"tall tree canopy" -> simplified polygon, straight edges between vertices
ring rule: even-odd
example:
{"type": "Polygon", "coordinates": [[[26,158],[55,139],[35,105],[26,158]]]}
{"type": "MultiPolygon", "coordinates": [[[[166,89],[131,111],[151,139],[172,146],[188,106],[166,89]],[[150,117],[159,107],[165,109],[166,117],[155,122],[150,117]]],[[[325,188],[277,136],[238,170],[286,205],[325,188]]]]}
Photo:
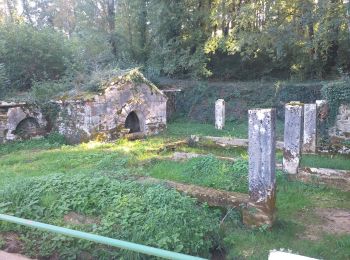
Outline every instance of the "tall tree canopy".
{"type": "Polygon", "coordinates": [[[150,78],[162,75],[174,77],[209,77],[239,79],[291,77],[300,79],[329,78],[350,71],[350,9],[348,0],[86,0],[3,0],[0,4],[0,61],[3,78],[22,89],[29,88],[33,80],[60,78],[68,72],[87,72],[108,66],[140,66],[150,78]]]}

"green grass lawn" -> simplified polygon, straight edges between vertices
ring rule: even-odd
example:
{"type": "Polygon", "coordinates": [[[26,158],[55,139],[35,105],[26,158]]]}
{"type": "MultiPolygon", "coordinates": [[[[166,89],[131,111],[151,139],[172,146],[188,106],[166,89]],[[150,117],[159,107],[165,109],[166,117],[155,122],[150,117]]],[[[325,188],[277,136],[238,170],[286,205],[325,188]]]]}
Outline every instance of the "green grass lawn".
{"type": "MultiPolygon", "coordinates": [[[[219,130],[215,129],[215,124],[205,124],[193,122],[189,121],[185,119],[178,119],[168,125],[168,127],[164,134],[165,136],[180,137],[188,137],[191,135],[214,136],[225,137],[244,138],[248,138],[248,120],[240,121],[226,122],[225,126],[223,130],[219,130]]],[[[284,129],[282,121],[278,120],[276,126],[277,134],[277,138],[281,140],[283,139],[283,129],[284,129]]]]}
{"type": "MultiPolygon", "coordinates": [[[[102,143],[94,142],[73,146],[63,145],[50,139],[35,140],[4,145],[0,145],[0,212],[10,213],[24,217],[64,226],[186,253],[208,257],[211,247],[220,248],[225,251],[228,259],[265,259],[270,249],[286,248],[307,256],[325,259],[346,259],[350,254],[350,235],[318,234],[318,240],[307,239],[304,234],[308,227],[322,220],[313,212],[319,208],[340,208],[350,210],[350,193],[322,186],[288,181],[280,171],[277,175],[277,211],[278,220],[271,232],[263,229],[249,230],[242,225],[240,214],[233,209],[227,212],[199,205],[189,198],[160,186],[138,184],[132,181],[134,175],[144,175],[162,179],[173,180],[230,191],[247,192],[247,149],[228,149],[197,147],[180,147],[178,151],[196,152],[210,155],[203,158],[197,158],[182,162],[174,162],[166,159],[172,151],[156,152],[164,143],[185,137],[191,134],[215,135],[215,129],[207,130],[211,126],[181,122],[170,124],[166,133],[146,140],[133,142],[122,140],[112,143],[102,143]],[[93,224],[75,225],[66,223],[63,219],[69,212],[77,212],[96,220],[93,224]],[[237,164],[216,159],[213,155],[227,156],[239,158],[237,164]],[[179,221],[173,229],[174,221],[179,221]]],[[[127,259],[145,259],[141,256],[122,251],[115,251],[78,240],[48,234],[1,223],[0,232],[16,231],[20,233],[25,245],[25,252],[29,255],[37,257],[36,252],[45,257],[57,251],[62,252],[64,260],[72,258],[84,251],[103,259],[114,257],[123,257],[127,259]],[[43,246],[38,252],[38,243],[43,246]]],[[[318,167],[350,169],[348,157],[338,156],[322,156],[304,155],[302,165],[318,167]]],[[[0,248],[3,243],[0,234],[0,248]]]]}
{"type": "Polygon", "coordinates": [[[303,155],[302,158],[301,165],[306,167],[327,168],[343,170],[350,170],[350,156],[348,155],[312,155],[308,154],[310,155],[303,155]]]}

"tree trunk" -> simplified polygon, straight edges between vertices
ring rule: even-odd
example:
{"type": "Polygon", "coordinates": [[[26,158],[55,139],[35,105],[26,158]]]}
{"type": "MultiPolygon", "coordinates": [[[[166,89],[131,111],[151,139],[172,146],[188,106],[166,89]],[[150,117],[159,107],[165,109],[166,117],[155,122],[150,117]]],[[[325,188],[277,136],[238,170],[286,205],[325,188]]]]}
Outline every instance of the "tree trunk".
{"type": "MultiPolygon", "coordinates": [[[[325,67],[325,75],[329,75],[334,69],[337,63],[337,60],[339,45],[338,39],[339,35],[339,26],[335,26],[337,27],[331,28],[331,30],[334,34],[333,38],[330,43],[330,47],[328,48],[327,55],[327,59],[325,67]]],[[[331,9],[330,7],[331,11],[333,6],[334,5],[338,3],[338,0],[331,0],[331,9]]]]}
{"type": "Polygon", "coordinates": [[[112,47],[112,52],[115,57],[117,54],[117,45],[115,37],[115,14],[115,0],[108,0],[107,5],[107,11],[108,15],[107,20],[108,24],[108,28],[110,35],[110,43],[112,47]]]}
{"type": "Polygon", "coordinates": [[[139,46],[141,51],[140,56],[142,57],[139,57],[142,63],[145,63],[147,60],[147,53],[146,49],[147,41],[147,3],[146,5],[147,0],[139,0],[141,1],[140,6],[140,13],[141,15],[139,17],[139,27],[140,33],[139,46]]]}

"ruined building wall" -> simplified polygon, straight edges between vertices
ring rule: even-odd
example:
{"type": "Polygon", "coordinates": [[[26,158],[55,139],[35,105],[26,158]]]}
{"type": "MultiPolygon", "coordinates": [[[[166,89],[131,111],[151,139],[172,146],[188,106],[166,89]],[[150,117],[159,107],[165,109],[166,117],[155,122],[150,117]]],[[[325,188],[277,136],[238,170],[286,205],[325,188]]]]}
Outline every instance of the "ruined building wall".
{"type": "Polygon", "coordinates": [[[338,114],[336,120],[335,126],[336,134],[350,140],[350,104],[344,105],[346,104],[344,104],[340,106],[338,114]]]}
{"type": "Polygon", "coordinates": [[[60,106],[60,110],[56,125],[58,131],[66,136],[71,143],[76,143],[93,139],[100,137],[104,139],[115,139],[130,132],[126,128],[126,122],[128,115],[133,112],[137,115],[141,132],[147,135],[158,133],[166,127],[166,106],[167,98],[158,90],[144,83],[137,83],[127,82],[120,85],[112,83],[104,92],[89,99],[83,98],[58,102],[60,106]]]}
{"type": "Polygon", "coordinates": [[[0,102],[0,143],[3,143],[7,141],[26,139],[32,137],[39,136],[44,134],[46,130],[47,122],[44,117],[39,108],[33,105],[29,105],[25,103],[12,103],[0,102]]]}

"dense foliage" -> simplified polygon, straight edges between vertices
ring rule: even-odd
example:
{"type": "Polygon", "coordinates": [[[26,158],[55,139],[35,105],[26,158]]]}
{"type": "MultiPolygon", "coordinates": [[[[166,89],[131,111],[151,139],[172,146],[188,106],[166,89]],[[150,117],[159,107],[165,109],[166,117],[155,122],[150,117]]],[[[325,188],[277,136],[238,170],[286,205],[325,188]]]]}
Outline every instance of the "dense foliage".
{"type": "Polygon", "coordinates": [[[104,68],[140,66],[150,79],[156,79],[162,75],[180,77],[184,76],[241,79],[265,78],[270,79],[281,78],[308,79],[333,77],[349,71],[350,40],[349,5],[347,1],[339,0],[323,1],[305,0],[261,0],[257,1],[245,0],[169,0],[104,0],[84,1],[62,0],[28,1],[7,0],[0,8],[0,65],[0,87],[24,90],[29,89],[33,81],[50,80],[59,80],[68,75],[71,82],[78,83],[92,72],[104,68]],[[4,73],[8,80],[7,87],[4,87],[4,73]]]}
{"type": "Polygon", "coordinates": [[[323,87],[322,91],[324,96],[328,101],[328,103],[330,107],[331,118],[333,121],[338,113],[339,106],[342,104],[349,104],[350,102],[350,80],[349,76],[346,76],[341,79],[337,81],[334,81],[330,82],[323,87]]]}
{"type": "MultiPolygon", "coordinates": [[[[0,209],[2,213],[10,213],[20,217],[66,226],[124,240],[131,241],[174,251],[197,255],[207,256],[214,240],[219,221],[219,215],[205,206],[197,206],[195,200],[181,195],[177,192],[160,186],[148,186],[129,181],[123,181],[107,177],[84,175],[65,176],[57,174],[14,183],[1,190],[0,209]],[[73,222],[67,222],[67,215],[85,216],[85,222],[79,224],[79,217],[73,222]]],[[[60,259],[75,259],[83,252],[88,253],[101,259],[110,259],[114,257],[129,259],[143,259],[143,256],[134,254],[127,251],[112,249],[88,242],[24,228],[16,230],[22,235],[27,253],[34,256],[50,256],[59,251],[60,259]],[[40,250],[36,247],[40,243],[40,250]]],[[[14,226],[2,222],[0,226],[2,231],[13,230],[14,226]]]]}
{"type": "Polygon", "coordinates": [[[72,51],[64,36],[48,28],[38,30],[30,26],[23,24],[6,24],[0,25],[0,63],[4,66],[8,79],[11,83],[12,88],[16,90],[29,90],[33,80],[42,80],[47,79],[54,80],[62,77],[72,62],[72,51]]]}

